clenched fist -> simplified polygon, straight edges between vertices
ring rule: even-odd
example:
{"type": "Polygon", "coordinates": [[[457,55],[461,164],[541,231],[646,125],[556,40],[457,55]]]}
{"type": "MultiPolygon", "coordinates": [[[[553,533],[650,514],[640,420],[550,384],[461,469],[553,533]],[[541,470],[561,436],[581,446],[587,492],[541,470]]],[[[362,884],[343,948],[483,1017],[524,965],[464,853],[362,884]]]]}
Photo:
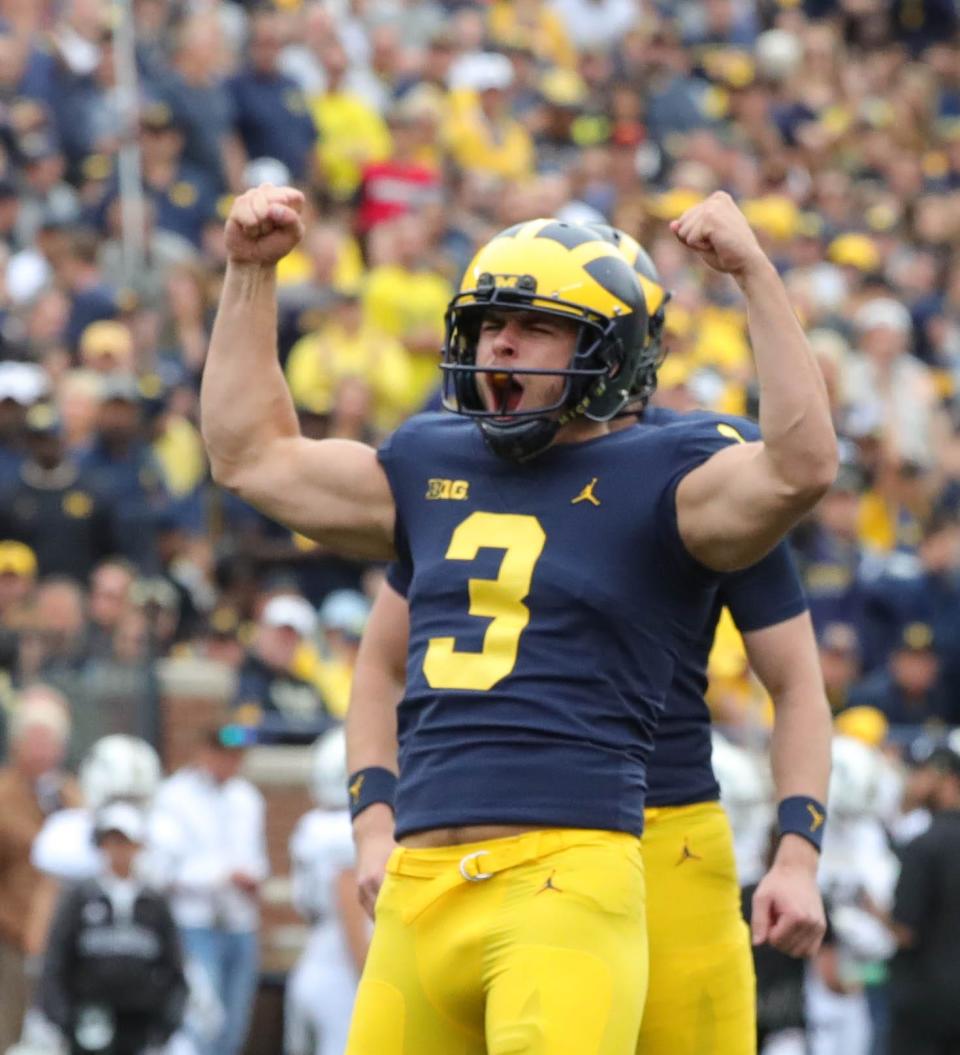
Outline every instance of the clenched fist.
{"type": "Polygon", "coordinates": [[[684,212],[678,219],[671,222],[670,227],[680,242],[697,253],[713,269],[740,279],[754,269],[770,265],[762,250],[750,225],[729,194],[722,192],[715,192],[702,202],[684,212]]]}
{"type": "Polygon", "coordinates": [[[296,189],[263,184],[242,194],[234,201],[227,219],[225,231],[226,250],[229,261],[234,264],[274,265],[297,245],[304,233],[304,225],[300,216],[304,201],[303,195],[296,189]]]}

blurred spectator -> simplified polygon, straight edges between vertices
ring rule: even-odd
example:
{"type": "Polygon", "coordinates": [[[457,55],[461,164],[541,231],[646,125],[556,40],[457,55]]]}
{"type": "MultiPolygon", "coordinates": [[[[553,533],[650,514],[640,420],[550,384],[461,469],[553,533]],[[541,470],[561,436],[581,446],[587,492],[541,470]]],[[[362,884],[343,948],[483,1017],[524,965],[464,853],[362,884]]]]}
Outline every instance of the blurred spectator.
{"type": "Polygon", "coordinates": [[[222,80],[229,58],[228,46],[218,19],[214,12],[187,17],[177,29],[170,70],[160,73],[158,92],[171,110],[174,120],[184,135],[183,159],[200,170],[219,192],[229,189],[238,190],[243,162],[233,130],[235,119],[232,99],[222,80]]]}
{"type": "Polygon", "coordinates": [[[330,415],[334,410],[338,388],[346,377],[359,377],[372,389],[374,402],[371,425],[383,435],[418,407],[422,393],[416,388],[414,373],[404,348],[398,341],[378,330],[364,316],[359,288],[341,287],[334,291],[327,322],[314,333],[304,337],[292,347],[286,370],[288,383],[296,405],[317,414],[330,415]]]}
{"type": "Polygon", "coordinates": [[[80,467],[90,478],[94,486],[114,507],[120,547],[119,552],[145,571],[152,571],[157,565],[157,520],[169,501],[160,467],[144,436],[142,413],[142,393],[133,376],[116,375],[106,379],[102,387],[94,445],[80,457],[80,467]]]}
{"type": "Polygon", "coordinates": [[[927,623],[910,623],[902,629],[900,639],[886,666],[874,672],[851,691],[848,698],[850,706],[869,706],[880,710],[892,724],[922,724],[930,722],[957,724],[960,720],[960,701],[954,688],[942,688],[939,679],[939,661],[933,647],[933,630],[927,623]]]}
{"type": "Polygon", "coordinates": [[[66,702],[58,692],[44,685],[34,685],[20,693],[13,714],[10,735],[10,764],[0,770],[0,1046],[5,1050],[19,1039],[23,1017],[29,1002],[28,957],[38,955],[40,948],[30,947],[28,926],[33,892],[38,875],[30,861],[30,848],[46,817],[55,810],[80,804],[79,788],[63,771],[66,745],[70,735],[70,716],[66,702]]]}
{"type": "Polygon", "coordinates": [[[498,176],[507,180],[520,180],[532,174],[535,160],[533,143],[526,129],[510,114],[510,90],[514,76],[511,64],[504,55],[488,53],[464,56],[451,70],[451,82],[453,91],[452,110],[447,132],[451,157],[459,167],[498,176]]]}
{"type": "Polygon", "coordinates": [[[34,365],[12,362],[0,362],[0,486],[8,487],[14,484],[18,477],[20,468],[25,458],[25,423],[27,410],[42,398],[46,391],[46,382],[42,372],[34,365]]]}
{"type": "Polygon", "coordinates": [[[331,721],[327,708],[314,685],[293,673],[294,659],[302,645],[312,645],[317,628],[317,613],[304,598],[291,594],[280,594],[268,600],[260,617],[251,645],[239,670],[233,705],[233,716],[245,725],[257,726],[261,723],[294,734],[298,731],[312,741],[331,721]]]}
{"type": "Polygon", "coordinates": [[[889,1055],[950,1055],[960,1049],[960,1005],[957,1000],[955,980],[960,974],[960,885],[955,881],[960,869],[960,754],[945,748],[936,757],[937,774],[933,792],[934,813],[930,828],[905,847],[902,853],[902,870],[891,915],[899,948],[892,965],[893,1024],[889,1055]]]}
{"type": "MultiPolygon", "coordinates": [[[[798,562],[814,625],[819,632],[832,623],[843,623],[857,627],[861,626],[862,592],[861,571],[864,555],[860,540],[859,521],[860,496],[865,486],[865,473],[856,461],[842,460],[835,482],[807,520],[794,531],[793,541],[797,552],[798,562]]],[[[852,452],[842,448],[851,460],[852,452]]]]}
{"type": "Polygon", "coordinates": [[[265,842],[264,799],[258,790],[239,774],[244,758],[242,730],[229,726],[206,733],[193,762],[165,780],[158,791],[151,818],[152,843],[163,866],[174,914],[188,959],[200,965],[216,992],[224,1011],[223,1032],[210,1043],[194,1037],[199,1055],[239,1055],[245,1040],[258,978],[259,890],[269,873],[265,842]]]}
{"type": "MultiPolygon", "coordinates": [[[[442,200],[441,173],[435,159],[423,156],[424,138],[422,132],[422,105],[410,97],[397,103],[387,112],[388,150],[383,158],[368,157],[360,168],[357,192],[358,205],[356,217],[357,232],[365,237],[378,225],[411,212],[415,213],[442,200]]],[[[431,128],[432,135],[436,138],[436,128],[431,128]]]]}
{"type": "Polygon", "coordinates": [[[90,230],[78,229],[71,233],[67,241],[63,255],[55,264],[58,277],[70,300],[70,312],[66,327],[65,335],[69,348],[74,349],[78,346],[81,335],[89,324],[104,319],[115,319],[119,313],[117,292],[105,283],[98,262],[99,239],[96,233],[90,230]]]}
{"type": "Polygon", "coordinates": [[[125,560],[113,559],[102,562],[95,567],[90,575],[87,615],[89,620],[88,639],[88,649],[91,657],[103,657],[110,654],[117,629],[131,602],[131,590],[135,577],[135,570],[125,560]]]}
{"type": "Polygon", "coordinates": [[[335,717],[342,720],[346,715],[359,645],[369,614],[370,602],[362,593],[350,590],[337,590],[328,595],[320,609],[319,618],[323,636],[322,652],[315,679],[320,688],[328,709],[335,717]]]}
{"type": "Polygon", "coordinates": [[[119,549],[115,509],[96,489],[88,473],[83,473],[63,443],[60,418],[49,404],[38,404],[30,409],[26,417],[27,459],[21,467],[16,485],[0,491],[0,537],[17,539],[28,545],[36,555],[41,575],[65,575],[84,581],[96,563],[119,549]]]}
{"type": "Polygon", "coordinates": [[[452,291],[448,280],[431,266],[427,237],[421,217],[409,213],[383,225],[376,232],[383,251],[370,271],[364,288],[363,309],[369,322],[384,333],[401,341],[409,353],[413,379],[410,392],[403,397],[411,405],[422,405],[431,391],[439,384],[438,372],[439,353],[443,338],[442,322],[445,310],[440,306],[450,298],[452,291]]]}
{"type": "Polygon", "coordinates": [[[324,42],[321,56],[326,82],[325,91],[311,100],[310,108],[319,138],[317,151],[318,173],[335,201],[350,200],[358,187],[361,169],[365,164],[383,161],[391,154],[390,134],[383,119],[374,107],[350,89],[347,77],[350,70],[349,56],[333,31],[324,42]]]}
{"type": "Polygon", "coordinates": [[[860,674],[860,651],[856,631],[849,624],[839,623],[830,623],[825,626],[818,639],[820,660],[826,694],[832,710],[836,713],[843,710],[846,706],[851,688],[856,684],[860,674]]]}
{"type": "Polygon", "coordinates": [[[286,165],[294,181],[307,180],[311,175],[317,134],[302,91],[295,81],[281,72],[278,63],[282,47],[282,19],[279,13],[267,8],[260,8],[251,15],[248,25],[247,62],[242,70],[227,82],[234,108],[235,126],[247,159],[274,158],[286,165]]]}

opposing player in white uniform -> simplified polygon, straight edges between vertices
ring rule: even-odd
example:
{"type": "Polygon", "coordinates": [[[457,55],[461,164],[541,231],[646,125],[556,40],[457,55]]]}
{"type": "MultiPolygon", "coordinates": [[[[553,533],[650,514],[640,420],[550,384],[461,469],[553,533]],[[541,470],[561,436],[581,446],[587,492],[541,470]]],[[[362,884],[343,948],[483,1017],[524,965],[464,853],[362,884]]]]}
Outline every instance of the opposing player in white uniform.
{"type": "Polygon", "coordinates": [[[767,871],[771,829],[775,819],[773,782],[767,759],[733,743],[717,730],[712,733],[712,764],[720,789],[720,800],[729,817],[734,837],[734,850],[740,887],[744,887],[758,882],[767,871]]]}
{"type": "Polygon", "coordinates": [[[93,838],[93,820],[95,812],[111,801],[124,800],[147,810],[162,776],[160,760],[154,748],[143,739],[116,733],[95,742],[81,764],[78,776],[85,803],[81,808],[62,810],[50,815],[34,842],[31,855],[32,864],[44,874],[62,882],[78,882],[99,874],[100,864],[93,838]]]}
{"type": "Polygon", "coordinates": [[[360,905],[354,872],[354,847],[348,807],[345,742],[342,728],[327,732],[314,746],[312,790],[317,807],[301,818],[290,840],[294,905],[312,926],[304,952],[288,978],[285,1000],[285,1055],[342,1055],[346,1045],[355,994],[369,939],[368,923],[360,905]]]}
{"type": "Polygon", "coordinates": [[[899,868],[879,818],[884,762],[878,751],[858,740],[841,736],[833,738],[832,767],[828,804],[831,819],[825,834],[818,877],[831,924],[832,938],[807,973],[806,1000],[810,1055],[857,1055],[870,1050],[872,1028],[863,986],[873,969],[892,955],[895,942],[877,915],[890,910],[899,868]]]}

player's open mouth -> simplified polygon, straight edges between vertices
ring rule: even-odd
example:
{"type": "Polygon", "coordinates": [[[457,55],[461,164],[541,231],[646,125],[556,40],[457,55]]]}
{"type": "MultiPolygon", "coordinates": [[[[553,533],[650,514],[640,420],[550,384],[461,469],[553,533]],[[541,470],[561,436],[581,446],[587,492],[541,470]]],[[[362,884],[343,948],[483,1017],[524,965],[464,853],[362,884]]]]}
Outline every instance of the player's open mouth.
{"type": "Polygon", "coordinates": [[[488,374],[488,384],[491,402],[491,409],[496,410],[505,415],[515,411],[523,398],[523,386],[514,375],[504,372],[488,374]]]}

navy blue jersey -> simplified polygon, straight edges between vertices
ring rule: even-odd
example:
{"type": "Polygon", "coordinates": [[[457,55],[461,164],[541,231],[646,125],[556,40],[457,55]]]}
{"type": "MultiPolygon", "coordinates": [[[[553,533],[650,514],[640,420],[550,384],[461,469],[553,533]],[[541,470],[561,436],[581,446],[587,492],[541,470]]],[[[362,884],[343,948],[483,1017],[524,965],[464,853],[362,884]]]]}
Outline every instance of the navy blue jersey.
{"type": "MultiPolygon", "coordinates": [[[[787,543],[781,543],[761,561],[746,570],[721,576],[699,634],[689,637],[676,654],[673,678],[656,733],[654,750],[647,766],[647,803],[652,806],[681,805],[717,799],[720,792],[711,765],[710,712],[704,700],[707,683],[707,664],[718,620],[724,606],[728,607],[738,628],[743,632],[762,629],[798,615],[806,609],[802,587],[787,543]]],[[[704,413],[682,414],[662,408],[649,407],[644,414],[643,424],[656,426],[689,424],[698,434],[724,423],[748,441],[760,438],[756,424],[742,418],[704,413]]],[[[395,591],[405,596],[409,587],[409,567],[401,560],[389,567],[386,578],[395,591]]]]}
{"type": "MultiPolygon", "coordinates": [[[[787,542],[781,542],[770,554],[749,568],[722,576],[708,617],[698,638],[679,653],[666,707],[656,735],[655,749],[648,767],[648,804],[652,806],[682,805],[717,799],[720,791],[712,770],[711,717],[704,698],[708,683],[707,665],[721,611],[726,606],[741,633],[762,629],[796,616],[807,609],[802,587],[787,542]]],[[[706,425],[731,427],[746,441],[760,440],[759,426],[745,418],[701,412],[683,414],[663,408],[648,407],[642,419],[645,424],[677,427],[684,423],[700,430],[706,425]]]]}
{"type": "Polygon", "coordinates": [[[699,639],[713,606],[717,576],[689,556],[677,532],[674,489],[685,474],[731,440],[711,422],[662,428],[640,426],[581,443],[555,446],[523,466],[507,462],[488,452],[474,423],[443,413],[417,416],[401,427],[379,452],[397,506],[397,550],[411,570],[408,593],[411,619],[406,691],[398,712],[400,779],[396,801],[398,834],[449,826],[508,823],[642,831],[647,762],[677,656],[699,639]]]}

